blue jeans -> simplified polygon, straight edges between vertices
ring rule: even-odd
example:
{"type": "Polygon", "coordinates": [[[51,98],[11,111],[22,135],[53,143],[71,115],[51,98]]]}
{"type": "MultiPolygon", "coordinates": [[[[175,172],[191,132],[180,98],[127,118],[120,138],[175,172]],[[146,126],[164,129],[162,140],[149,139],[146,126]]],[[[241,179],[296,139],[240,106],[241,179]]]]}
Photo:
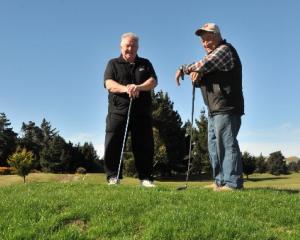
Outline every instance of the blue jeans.
{"type": "Polygon", "coordinates": [[[209,155],[212,167],[214,180],[218,186],[226,186],[237,189],[243,188],[243,179],[242,175],[243,173],[241,155],[237,139],[237,137],[241,124],[241,116],[237,115],[227,114],[219,114],[221,115],[209,116],[208,119],[208,145],[209,155]]]}

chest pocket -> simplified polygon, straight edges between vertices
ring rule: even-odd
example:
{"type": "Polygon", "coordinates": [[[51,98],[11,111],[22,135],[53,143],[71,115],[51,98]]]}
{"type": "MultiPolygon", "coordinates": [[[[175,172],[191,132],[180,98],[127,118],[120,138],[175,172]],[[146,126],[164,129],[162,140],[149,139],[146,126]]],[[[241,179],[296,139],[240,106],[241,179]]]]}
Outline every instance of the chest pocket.
{"type": "Polygon", "coordinates": [[[136,83],[139,84],[140,84],[146,81],[150,76],[148,69],[147,70],[146,66],[138,66],[135,71],[135,75],[136,83]]]}

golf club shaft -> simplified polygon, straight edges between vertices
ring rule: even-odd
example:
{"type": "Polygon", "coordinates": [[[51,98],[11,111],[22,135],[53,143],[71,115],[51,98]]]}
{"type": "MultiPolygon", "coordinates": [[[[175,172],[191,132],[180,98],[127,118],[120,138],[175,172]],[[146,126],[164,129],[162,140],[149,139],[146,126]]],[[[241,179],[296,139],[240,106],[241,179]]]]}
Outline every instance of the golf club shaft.
{"type": "Polygon", "coordinates": [[[130,117],[132,102],[133,101],[131,97],[130,100],[127,116],[127,120],[126,123],[124,136],[123,141],[121,152],[119,163],[117,177],[118,182],[119,180],[120,174],[123,157],[123,154],[126,141],[128,128],[130,117]]]}
{"type": "Polygon", "coordinates": [[[192,96],[192,105],[191,122],[190,137],[189,150],[188,167],[187,171],[186,180],[186,185],[187,187],[189,176],[191,162],[192,146],[193,130],[194,114],[194,109],[195,93],[195,86],[193,83],[192,96]]]}

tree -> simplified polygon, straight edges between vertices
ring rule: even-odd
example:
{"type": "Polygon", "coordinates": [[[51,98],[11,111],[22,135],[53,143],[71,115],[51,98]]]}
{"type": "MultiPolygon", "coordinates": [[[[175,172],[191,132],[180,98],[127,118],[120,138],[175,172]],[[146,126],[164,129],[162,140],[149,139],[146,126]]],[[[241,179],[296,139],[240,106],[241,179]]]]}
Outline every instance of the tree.
{"type": "Polygon", "coordinates": [[[245,151],[242,155],[243,171],[243,172],[246,176],[248,180],[249,179],[249,175],[250,175],[254,172],[256,168],[255,163],[255,157],[251,156],[250,153],[249,153],[245,151]]]}
{"type": "Polygon", "coordinates": [[[292,162],[290,162],[287,166],[289,171],[298,173],[300,170],[300,160],[292,162]]]}
{"type": "Polygon", "coordinates": [[[67,170],[65,166],[69,163],[70,159],[70,156],[66,153],[67,145],[64,139],[58,135],[49,140],[48,140],[47,144],[45,144],[40,153],[40,164],[42,168],[43,171],[50,172],[58,173],[59,172],[63,172],[67,170]]]}
{"type": "Polygon", "coordinates": [[[40,124],[40,129],[42,133],[42,135],[43,141],[42,139],[43,144],[47,144],[48,142],[49,141],[57,136],[58,136],[58,130],[57,132],[56,128],[52,129],[51,123],[47,121],[46,121],[45,117],[42,121],[41,126],[40,124]]]}
{"type": "Polygon", "coordinates": [[[33,162],[36,164],[32,167],[39,170],[41,169],[39,158],[40,160],[40,153],[44,145],[44,139],[42,130],[37,126],[36,126],[35,122],[29,121],[26,125],[23,121],[21,129],[22,136],[19,140],[19,145],[21,148],[25,148],[29,151],[33,152],[34,155],[36,159],[37,160],[33,162]]]}
{"type": "Polygon", "coordinates": [[[137,171],[135,167],[135,162],[132,150],[131,132],[128,132],[128,133],[125,146],[124,147],[122,163],[121,171],[120,174],[123,175],[123,174],[130,177],[134,177],[137,176],[137,171]]]}
{"type": "Polygon", "coordinates": [[[71,162],[71,157],[67,147],[64,139],[58,135],[58,132],[55,128],[53,129],[50,123],[44,119],[43,119],[40,127],[35,125],[35,123],[31,121],[28,122],[28,124],[24,123],[22,125],[22,134],[23,136],[20,140],[20,146],[24,147],[29,150],[33,152],[36,158],[35,164],[34,168],[43,170],[49,172],[55,172],[68,171],[70,160],[71,162]]]}
{"type": "Polygon", "coordinates": [[[260,156],[255,158],[255,162],[256,168],[255,172],[261,173],[265,173],[267,171],[266,160],[266,159],[261,153],[260,156]]]}
{"type": "Polygon", "coordinates": [[[17,144],[17,134],[10,127],[11,124],[4,113],[0,113],[0,166],[8,166],[7,159],[11,154],[15,152],[17,144]]]}
{"type": "Polygon", "coordinates": [[[23,178],[24,183],[26,182],[25,179],[25,177],[29,174],[33,163],[34,157],[33,153],[30,151],[28,151],[24,148],[20,149],[18,149],[14,154],[9,157],[8,162],[10,166],[15,168],[16,169],[16,173],[23,178]]]}
{"type": "MultiPolygon", "coordinates": [[[[202,172],[209,173],[211,172],[211,166],[209,158],[207,139],[208,139],[208,121],[206,116],[205,115],[205,110],[203,109],[200,116],[199,120],[195,119],[196,127],[194,130],[193,139],[192,138],[193,145],[193,149],[192,153],[193,159],[191,172],[195,174],[201,174],[202,172]]],[[[189,123],[187,128],[189,133],[190,133],[190,123],[189,123]]]]}
{"type": "Polygon", "coordinates": [[[153,128],[154,144],[154,172],[160,174],[158,175],[164,176],[170,173],[170,168],[168,165],[168,160],[166,147],[164,143],[162,141],[160,137],[159,132],[156,128],[153,128]]]}
{"type": "Polygon", "coordinates": [[[80,150],[81,152],[83,157],[81,162],[81,166],[87,169],[88,172],[97,172],[102,171],[99,161],[99,157],[92,143],[87,143],[86,141],[81,148],[80,146],[80,150]]]}
{"type": "Polygon", "coordinates": [[[288,172],[286,164],[284,160],[284,156],[282,155],[281,151],[279,151],[271,153],[267,161],[267,168],[270,173],[274,175],[287,174],[288,172]]]}
{"type": "Polygon", "coordinates": [[[173,103],[170,99],[167,93],[162,92],[164,91],[160,91],[155,94],[152,94],[153,108],[153,123],[154,127],[158,130],[160,138],[163,144],[165,144],[167,156],[167,164],[170,169],[176,168],[176,165],[180,164],[184,156],[185,144],[184,139],[185,131],[182,127],[182,122],[180,116],[177,111],[174,111],[173,107],[173,103]]]}

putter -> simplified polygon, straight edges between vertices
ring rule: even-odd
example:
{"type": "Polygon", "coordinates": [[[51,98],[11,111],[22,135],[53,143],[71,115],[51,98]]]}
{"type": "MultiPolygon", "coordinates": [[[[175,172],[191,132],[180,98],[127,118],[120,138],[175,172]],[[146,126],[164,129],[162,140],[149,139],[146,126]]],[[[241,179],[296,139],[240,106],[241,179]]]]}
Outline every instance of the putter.
{"type": "Polygon", "coordinates": [[[128,128],[130,117],[132,102],[133,101],[131,97],[130,100],[127,116],[127,119],[126,123],[124,136],[123,141],[121,152],[119,163],[117,175],[117,183],[119,183],[119,179],[120,175],[121,167],[123,159],[123,154],[126,141],[126,139],[128,128]]]}
{"type": "Polygon", "coordinates": [[[191,160],[192,144],[193,130],[194,112],[194,108],[195,94],[195,86],[193,82],[192,95],[192,107],[191,122],[190,137],[189,150],[189,154],[188,165],[186,178],[185,182],[185,186],[178,187],[177,190],[183,190],[187,189],[188,185],[189,174],[190,170],[191,160]]]}

